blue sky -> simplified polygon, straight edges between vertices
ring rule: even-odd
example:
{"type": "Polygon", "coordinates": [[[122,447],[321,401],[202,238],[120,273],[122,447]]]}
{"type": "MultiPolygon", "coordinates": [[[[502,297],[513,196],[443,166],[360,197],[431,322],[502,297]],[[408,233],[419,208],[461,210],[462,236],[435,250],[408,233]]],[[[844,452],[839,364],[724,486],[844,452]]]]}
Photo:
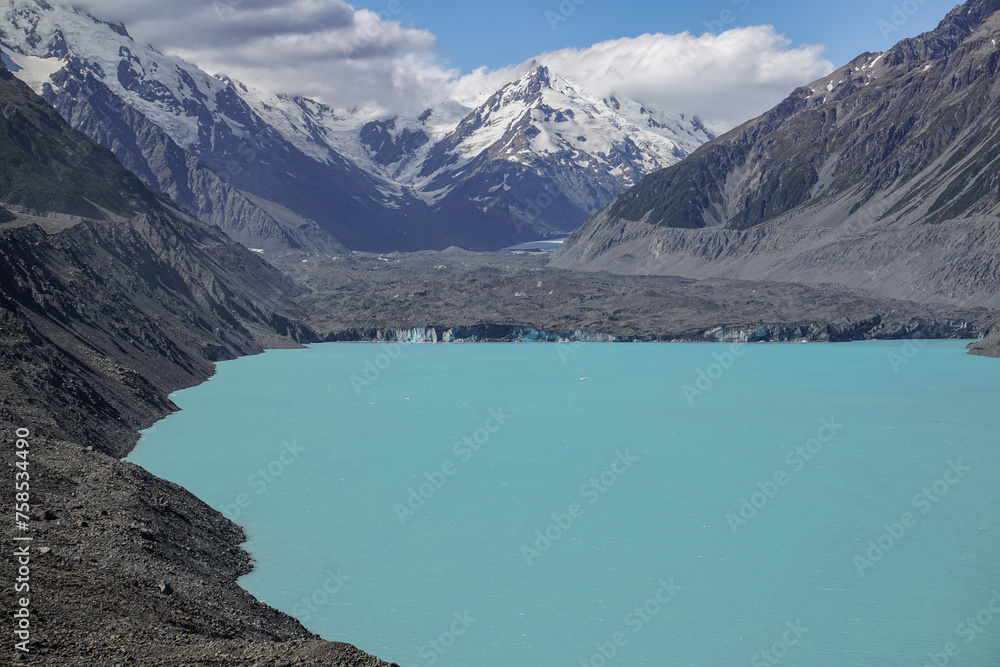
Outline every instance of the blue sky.
{"type": "Polygon", "coordinates": [[[703,2],[654,2],[647,0],[583,0],[565,0],[560,11],[560,0],[510,0],[482,2],[463,0],[362,0],[351,4],[400,21],[404,26],[427,30],[437,36],[438,51],[449,63],[466,73],[482,65],[493,69],[520,62],[541,53],[567,47],[582,48],[606,40],[651,33],[678,33],[687,31],[697,35],[710,31],[764,24],[772,25],[795,45],[805,43],[826,45],[825,57],[838,66],[865,51],[884,51],[902,38],[933,29],[956,4],[955,0],[847,0],[816,2],[785,0],[707,0],[703,2]]]}

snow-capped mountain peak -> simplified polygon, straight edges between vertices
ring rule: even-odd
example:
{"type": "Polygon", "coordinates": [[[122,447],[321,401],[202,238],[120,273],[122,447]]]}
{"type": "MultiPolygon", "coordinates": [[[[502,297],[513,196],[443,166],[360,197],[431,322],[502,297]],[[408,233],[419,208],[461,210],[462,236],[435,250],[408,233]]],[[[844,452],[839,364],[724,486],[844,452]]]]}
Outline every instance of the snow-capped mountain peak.
{"type": "MultiPolygon", "coordinates": [[[[647,174],[673,164],[712,137],[699,122],[658,117],[635,101],[614,99],[614,103],[591,94],[575,82],[539,65],[505,86],[462,120],[454,132],[432,150],[419,175],[417,188],[440,199],[450,192],[447,182],[450,174],[467,171],[471,165],[500,160],[545,174],[556,164],[566,169],[585,172],[604,183],[601,187],[608,190],[626,189],[647,174]]],[[[599,207],[597,199],[586,203],[599,207]]]]}
{"type": "Polygon", "coordinates": [[[198,215],[224,226],[234,225],[234,206],[239,209],[239,239],[250,240],[265,227],[275,239],[283,235],[273,225],[290,225],[295,237],[327,233],[358,249],[411,249],[462,245],[472,248],[500,247],[548,233],[569,232],[647,174],[673,164],[712,137],[697,119],[661,113],[621,96],[603,97],[537,63],[473,109],[449,99],[413,118],[371,109],[341,109],[299,96],[266,93],[224,76],[211,76],[190,63],[134,41],[122,25],[101,22],[80,11],[43,0],[11,0],[0,12],[0,41],[9,69],[52,103],[70,122],[113,150],[124,164],[153,186],[165,190],[198,215]],[[541,191],[555,203],[536,206],[541,191]]]}

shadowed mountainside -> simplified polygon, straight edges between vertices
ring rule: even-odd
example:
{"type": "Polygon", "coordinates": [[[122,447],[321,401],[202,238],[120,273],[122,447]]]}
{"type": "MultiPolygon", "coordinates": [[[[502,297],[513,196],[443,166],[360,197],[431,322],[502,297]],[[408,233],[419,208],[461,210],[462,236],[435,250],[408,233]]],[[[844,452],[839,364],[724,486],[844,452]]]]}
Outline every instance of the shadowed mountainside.
{"type": "MultiPolygon", "coordinates": [[[[77,664],[195,665],[211,655],[219,665],[298,664],[385,665],[350,646],[323,642],[291,618],[260,603],[238,586],[237,578],[250,570],[249,556],[238,546],[246,539],[242,530],[184,490],[117,459],[132,448],[140,430],[174,410],[168,393],[206,380],[214,372],[212,362],[317,339],[301,322],[304,312],[293,300],[303,291],[255,254],[232,242],[225,234],[178,211],[167,198],[150,190],[83,134],[69,128],[54,111],[5,70],[0,70],[0,193],[21,215],[0,225],[0,425],[9,443],[18,429],[29,430],[30,505],[32,654],[7,653],[20,664],[73,665],[77,664]]],[[[14,580],[15,559],[3,558],[0,567],[4,580],[14,580]]],[[[15,460],[11,446],[4,460],[12,480],[15,460]]],[[[2,603],[13,609],[13,588],[5,588],[2,603]]],[[[13,507],[11,484],[2,496],[13,507]]]]}
{"type": "Polygon", "coordinates": [[[553,263],[557,267],[632,273],[775,280],[811,284],[832,282],[876,290],[894,298],[1000,307],[1000,78],[1000,0],[971,0],[953,10],[935,31],[902,42],[883,54],[865,54],[825,78],[798,89],[775,108],[699,149],[683,162],[648,177],[593,218],[567,242],[553,263]]]}

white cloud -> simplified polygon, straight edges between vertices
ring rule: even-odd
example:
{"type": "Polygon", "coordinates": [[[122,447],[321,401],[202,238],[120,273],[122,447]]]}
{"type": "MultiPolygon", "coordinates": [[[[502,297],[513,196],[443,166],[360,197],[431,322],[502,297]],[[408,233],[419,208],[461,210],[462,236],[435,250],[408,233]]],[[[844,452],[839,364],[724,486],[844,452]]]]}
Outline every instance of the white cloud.
{"type": "Polygon", "coordinates": [[[161,0],[81,0],[76,3],[98,18],[124,23],[135,40],[148,43],[164,52],[180,56],[212,74],[224,74],[253,86],[274,92],[299,94],[342,107],[376,105],[392,111],[418,111],[445,96],[445,84],[458,74],[443,65],[437,55],[434,34],[403,26],[400,20],[402,3],[389,3],[382,13],[356,9],[341,0],[176,0],[166,3],[161,0]]]}
{"type": "MultiPolygon", "coordinates": [[[[833,65],[821,57],[823,46],[790,47],[789,41],[769,26],[757,26],[697,37],[690,34],[650,34],[600,43],[584,49],[567,49],[543,54],[534,59],[562,75],[579,82],[593,93],[603,96],[613,94],[634,99],[655,108],[699,116],[717,131],[727,130],[766,111],[786,97],[793,89],[826,75],[833,70],[833,65]]],[[[494,89],[524,72],[531,63],[495,72],[477,70],[454,83],[455,95],[469,99],[475,98],[477,91],[494,89]]]]}
{"type": "MultiPolygon", "coordinates": [[[[450,97],[468,105],[481,100],[518,76],[529,66],[528,62],[498,70],[480,69],[462,76],[439,58],[433,34],[402,25],[404,1],[389,2],[381,13],[356,9],[341,0],[163,0],[82,0],[85,7],[102,19],[125,22],[133,37],[180,56],[213,73],[223,73],[265,90],[306,95],[339,107],[377,105],[391,112],[412,113],[450,97]]],[[[584,49],[565,49],[541,55],[534,59],[600,95],[619,94],[661,109],[699,116],[717,130],[725,130],[770,108],[796,87],[828,74],[834,67],[822,57],[822,46],[794,46],[770,26],[757,26],[697,37],[690,34],[650,34],[600,43],[584,49]]]]}

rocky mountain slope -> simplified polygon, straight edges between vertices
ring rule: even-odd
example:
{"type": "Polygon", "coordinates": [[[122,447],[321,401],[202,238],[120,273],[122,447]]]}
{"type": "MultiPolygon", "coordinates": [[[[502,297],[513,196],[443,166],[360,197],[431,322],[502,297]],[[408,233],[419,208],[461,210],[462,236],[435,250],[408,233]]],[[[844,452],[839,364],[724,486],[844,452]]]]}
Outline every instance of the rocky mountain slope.
{"type": "Polygon", "coordinates": [[[883,54],[865,54],[825,78],[798,89],[770,112],[707,144],[684,161],[647,178],[589,221],[565,246],[555,265],[636,273],[673,273],[695,277],[718,276],[811,283],[833,282],[879,290],[896,298],[1000,306],[1000,78],[1000,0],[971,0],[953,10],[935,31],[904,41],[883,54]]]}
{"type": "Polygon", "coordinates": [[[224,77],[212,77],[192,65],[133,41],[124,26],[104,23],[75,10],[40,0],[12,0],[0,15],[0,42],[8,66],[75,126],[114,151],[124,165],[202,219],[221,226],[235,239],[261,249],[343,250],[338,241],[358,250],[390,251],[459,246],[477,249],[494,249],[547,235],[568,233],[646,174],[672,164],[712,137],[697,119],[663,114],[626,99],[599,99],[544,68],[534,68],[474,109],[430,108],[417,118],[379,117],[363,110],[338,110],[305,98],[265,94],[224,77]]]}
{"type": "MultiPolygon", "coordinates": [[[[210,377],[214,361],[315,340],[294,300],[303,290],[225,234],[179,211],[168,198],[149,189],[117,163],[113,155],[64,123],[58,114],[4,68],[0,70],[0,195],[15,213],[0,225],[0,426],[11,443],[18,428],[29,431],[30,521],[22,535],[30,535],[31,654],[23,655],[8,646],[4,654],[14,664],[76,665],[87,664],[191,665],[211,655],[219,665],[245,665],[297,660],[301,664],[384,665],[352,647],[320,641],[294,620],[253,599],[235,583],[251,566],[239,545],[245,538],[242,530],[183,490],[118,459],[133,447],[138,432],[174,409],[167,394],[210,377]]],[[[0,574],[13,582],[15,559],[0,559],[0,574]]],[[[13,481],[15,460],[13,447],[5,449],[4,468],[13,481]]],[[[13,484],[3,490],[4,503],[13,508],[13,484]]],[[[8,609],[14,609],[12,586],[1,596],[8,609]]]]}
{"type": "MultiPolygon", "coordinates": [[[[53,82],[59,89],[44,89],[49,102],[53,103],[73,125],[101,144],[112,149],[120,160],[150,186],[167,193],[174,201],[206,222],[222,227],[230,237],[250,247],[264,250],[293,249],[344,252],[344,246],[313,222],[240,190],[224,180],[201,159],[178,145],[169,135],[134,108],[126,106],[105,86],[92,76],[68,68],[57,73],[53,82]]],[[[13,65],[15,56],[8,59],[13,65]]]]}
{"type": "MultiPolygon", "coordinates": [[[[696,119],[666,119],[629,100],[595,98],[576,84],[539,65],[518,80],[507,85],[462,120],[456,129],[432,146],[418,163],[419,170],[408,174],[416,191],[430,204],[433,217],[451,228],[447,238],[461,238],[465,220],[480,218],[491,221],[483,230],[494,235],[493,240],[480,248],[503,247],[513,236],[525,241],[531,234],[560,235],[576,229],[580,223],[648,174],[675,163],[713,136],[696,119]]],[[[472,246],[468,241],[456,245],[472,246]]]]}

